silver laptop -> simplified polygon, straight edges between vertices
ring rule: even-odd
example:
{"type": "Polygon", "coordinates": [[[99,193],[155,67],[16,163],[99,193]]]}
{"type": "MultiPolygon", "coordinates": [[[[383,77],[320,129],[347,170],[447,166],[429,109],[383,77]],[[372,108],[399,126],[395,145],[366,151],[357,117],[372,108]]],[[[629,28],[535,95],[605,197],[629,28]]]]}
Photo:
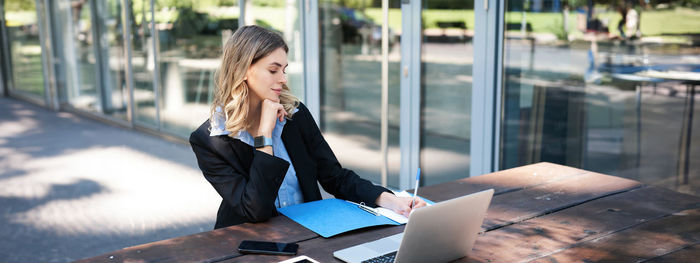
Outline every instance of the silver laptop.
{"type": "Polygon", "coordinates": [[[415,210],[411,215],[403,233],[333,252],[334,257],[349,263],[358,263],[377,258],[390,261],[393,256],[396,263],[425,262],[446,262],[464,257],[471,251],[476,238],[481,229],[482,223],[494,192],[492,189],[445,201],[415,210]]]}

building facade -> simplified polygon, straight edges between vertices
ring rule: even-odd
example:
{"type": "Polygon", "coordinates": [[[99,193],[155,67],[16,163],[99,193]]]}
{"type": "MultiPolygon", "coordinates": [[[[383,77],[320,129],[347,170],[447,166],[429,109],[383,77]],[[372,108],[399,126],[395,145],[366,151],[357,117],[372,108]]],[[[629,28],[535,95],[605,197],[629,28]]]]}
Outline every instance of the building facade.
{"type": "Polygon", "coordinates": [[[697,194],[700,177],[700,122],[700,107],[694,107],[700,71],[700,10],[697,1],[554,1],[349,0],[0,0],[0,62],[3,94],[36,103],[54,110],[72,111],[105,121],[169,137],[184,139],[207,118],[223,42],[240,26],[255,24],[275,30],[283,35],[289,46],[288,86],[310,109],[341,163],[367,179],[398,189],[412,188],[418,166],[423,171],[421,184],[429,185],[533,163],[545,161],[621,176],[697,194]]]}

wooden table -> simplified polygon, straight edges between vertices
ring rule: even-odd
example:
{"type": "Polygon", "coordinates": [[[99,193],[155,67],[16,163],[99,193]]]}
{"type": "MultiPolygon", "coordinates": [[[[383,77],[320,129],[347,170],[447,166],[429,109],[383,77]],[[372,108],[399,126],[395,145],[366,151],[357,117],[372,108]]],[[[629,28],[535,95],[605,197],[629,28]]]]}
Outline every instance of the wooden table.
{"type": "MultiPolygon", "coordinates": [[[[495,193],[483,226],[487,231],[478,237],[471,255],[456,262],[582,262],[696,262],[700,256],[700,197],[683,194],[662,188],[642,184],[636,181],[549,163],[540,163],[422,188],[419,194],[435,201],[441,201],[494,187],[495,193]]],[[[321,262],[339,262],[331,256],[333,251],[401,232],[405,226],[383,226],[354,231],[325,239],[283,216],[278,216],[264,223],[240,225],[131,247],[79,261],[89,262],[275,262],[290,258],[285,256],[242,255],[235,251],[240,241],[246,239],[268,240],[282,242],[297,242],[300,246],[298,255],[307,255],[321,262]]]]}

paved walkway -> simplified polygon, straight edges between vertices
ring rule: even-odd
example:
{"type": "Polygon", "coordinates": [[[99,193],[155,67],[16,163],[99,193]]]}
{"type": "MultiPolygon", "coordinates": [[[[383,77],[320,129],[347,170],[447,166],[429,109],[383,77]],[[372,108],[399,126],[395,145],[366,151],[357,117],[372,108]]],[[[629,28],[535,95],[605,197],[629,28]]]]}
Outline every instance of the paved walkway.
{"type": "Polygon", "coordinates": [[[53,112],[31,104],[0,96],[0,262],[65,262],[98,255],[129,246],[205,231],[212,229],[220,198],[200,174],[193,152],[187,145],[170,142],[142,133],[112,126],[63,112],[53,112]]]}

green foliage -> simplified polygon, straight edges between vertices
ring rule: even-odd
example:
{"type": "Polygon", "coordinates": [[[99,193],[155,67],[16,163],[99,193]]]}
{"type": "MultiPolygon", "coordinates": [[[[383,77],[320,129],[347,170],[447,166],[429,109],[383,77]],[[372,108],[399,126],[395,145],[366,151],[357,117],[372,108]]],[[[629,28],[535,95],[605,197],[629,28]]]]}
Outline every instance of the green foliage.
{"type": "Polygon", "coordinates": [[[10,11],[31,11],[35,10],[35,1],[33,0],[5,0],[5,10],[9,12],[10,11]]]}
{"type": "Polygon", "coordinates": [[[255,6],[266,7],[285,7],[286,1],[282,0],[252,0],[252,4],[255,6]]]}
{"type": "Polygon", "coordinates": [[[238,1],[236,0],[156,0],[155,5],[156,10],[163,8],[168,8],[172,7],[180,9],[181,8],[188,8],[199,9],[211,7],[222,6],[230,6],[237,5],[238,1]]]}
{"type": "Polygon", "coordinates": [[[192,8],[193,4],[193,0],[156,0],[155,3],[155,8],[158,9],[174,7],[177,8],[192,8]]]}
{"type": "Polygon", "coordinates": [[[563,27],[562,20],[564,20],[560,17],[558,18],[554,18],[551,24],[547,27],[549,31],[550,32],[554,34],[557,38],[559,40],[568,40],[568,36],[566,32],[563,27]]]}
{"type": "Polygon", "coordinates": [[[179,9],[179,10],[177,19],[173,25],[174,35],[180,38],[188,38],[197,35],[206,26],[208,22],[208,18],[206,14],[195,12],[192,8],[187,7],[179,9]]]}
{"type": "Polygon", "coordinates": [[[340,6],[357,9],[363,9],[372,7],[373,1],[371,0],[336,0],[332,1],[327,1],[330,2],[336,3],[340,6]]]}
{"type": "Polygon", "coordinates": [[[649,4],[653,7],[656,7],[657,5],[662,4],[666,5],[671,8],[676,7],[700,8],[700,0],[651,0],[649,4]]]}

